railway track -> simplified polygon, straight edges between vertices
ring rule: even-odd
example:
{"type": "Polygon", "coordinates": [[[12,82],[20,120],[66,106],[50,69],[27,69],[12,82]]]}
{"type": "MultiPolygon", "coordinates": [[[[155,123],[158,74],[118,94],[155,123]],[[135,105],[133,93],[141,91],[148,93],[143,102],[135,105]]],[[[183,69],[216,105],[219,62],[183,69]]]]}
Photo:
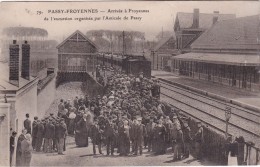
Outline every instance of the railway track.
{"type": "Polygon", "coordinates": [[[260,113],[254,112],[255,111],[246,110],[240,107],[238,107],[234,105],[230,105],[226,103],[216,100],[212,98],[207,97],[191,91],[183,89],[178,87],[164,82],[162,87],[167,90],[172,91],[197,101],[201,103],[204,103],[210,106],[223,111],[224,113],[226,108],[226,107],[230,107],[233,110],[232,115],[236,115],[234,116],[239,117],[242,119],[253,122],[256,124],[260,125],[260,113]]]}
{"type": "Polygon", "coordinates": [[[174,104],[174,107],[178,108],[186,114],[204,122],[210,126],[225,133],[226,124],[225,126],[225,110],[226,106],[231,107],[232,111],[232,117],[229,122],[229,130],[232,135],[238,136],[242,135],[249,141],[258,141],[260,137],[260,113],[256,113],[256,112],[243,109],[234,105],[230,105],[225,103],[193,92],[161,81],[161,92],[163,100],[171,104],[174,104]]]}

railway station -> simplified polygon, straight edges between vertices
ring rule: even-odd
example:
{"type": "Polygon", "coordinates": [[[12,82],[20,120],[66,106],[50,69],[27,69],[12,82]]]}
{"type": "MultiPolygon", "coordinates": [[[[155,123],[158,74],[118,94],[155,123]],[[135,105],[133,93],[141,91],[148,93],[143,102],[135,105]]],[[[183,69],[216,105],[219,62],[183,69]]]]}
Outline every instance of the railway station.
{"type": "MultiPolygon", "coordinates": [[[[71,32],[63,36],[61,40],[57,40],[55,46],[45,45],[43,41],[38,41],[41,46],[32,40],[33,36],[28,35],[32,28],[24,27],[12,27],[6,28],[2,54],[7,57],[0,57],[0,69],[4,73],[0,77],[0,145],[1,149],[0,166],[187,166],[205,166],[260,165],[260,72],[259,39],[259,15],[252,15],[240,16],[233,12],[221,14],[221,10],[203,14],[202,9],[195,8],[189,12],[176,11],[170,33],[159,32],[156,42],[147,40],[146,32],[135,30],[89,29],[85,31],[76,26],[71,32]],[[20,37],[9,34],[21,32],[20,37]],[[56,58],[50,60],[47,56],[56,58]]],[[[139,12],[148,14],[153,10],[134,10],[129,5],[129,10],[133,13],[139,12]]],[[[117,13],[122,13],[120,9],[117,13]]]]}

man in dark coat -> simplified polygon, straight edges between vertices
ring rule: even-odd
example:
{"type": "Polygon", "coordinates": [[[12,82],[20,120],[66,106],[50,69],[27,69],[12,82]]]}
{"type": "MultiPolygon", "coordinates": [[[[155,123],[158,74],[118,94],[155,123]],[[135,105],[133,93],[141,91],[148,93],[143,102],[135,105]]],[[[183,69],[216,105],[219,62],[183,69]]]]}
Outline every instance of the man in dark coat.
{"type": "Polygon", "coordinates": [[[105,138],[106,138],[107,154],[108,156],[110,153],[111,150],[111,155],[114,155],[114,151],[115,135],[116,132],[115,132],[117,129],[116,125],[112,122],[112,118],[109,118],[109,122],[106,126],[104,133],[105,138]]]}
{"type": "Polygon", "coordinates": [[[52,121],[53,120],[48,120],[46,125],[45,136],[46,143],[45,145],[46,149],[45,147],[46,152],[52,152],[52,145],[53,139],[55,135],[55,126],[52,121]]]}
{"type": "Polygon", "coordinates": [[[100,154],[102,154],[101,146],[102,142],[102,136],[103,130],[101,130],[99,124],[98,126],[98,122],[95,118],[94,123],[91,128],[91,135],[90,135],[92,140],[93,146],[93,152],[95,156],[96,152],[96,145],[98,145],[98,149],[100,154]]]}
{"type": "Polygon", "coordinates": [[[38,117],[36,117],[38,116],[34,117],[34,120],[32,126],[32,145],[34,151],[36,148],[37,137],[38,125],[38,117]]]}
{"type": "Polygon", "coordinates": [[[55,131],[53,141],[53,150],[58,151],[58,135],[57,130],[59,125],[59,121],[60,121],[59,117],[54,121],[53,125],[54,123],[55,131]]]}
{"type": "Polygon", "coordinates": [[[76,124],[75,139],[76,145],[80,147],[87,147],[88,145],[88,136],[87,121],[87,116],[85,113],[76,124]]]}
{"type": "Polygon", "coordinates": [[[39,152],[41,151],[42,144],[44,135],[44,126],[43,121],[39,121],[38,125],[37,136],[36,151],[39,152]]]}
{"type": "Polygon", "coordinates": [[[183,133],[180,127],[180,126],[177,127],[177,131],[176,142],[174,148],[174,152],[173,161],[181,160],[182,152],[182,147],[184,143],[183,137],[183,133]]]}
{"type": "Polygon", "coordinates": [[[26,119],[24,121],[24,127],[27,131],[27,133],[31,134],[31,121],[29,119],[29,115],[27,112],[26,117],[26,119]]]}
{"type": "Polygon", "coordinates": [[[65,121],[62,117],[59,125],[57,129],[58,145],[58,154],[64,155],[63,153],[65,142],[65,138],[67,135],[67,127],[65,123],[65,121]]]}
{"type": "Polygon", "coordinates": [[[133,133],[134,143],[132,143],[136,146],[134,146],[135,150],[134,155],[137,155],[138,153],[138,149],[141,156],[142,155],[142,151],[143,143],[144,136],[146,132],[145,131],[145,126],[141,123],[142,119],[140,116],[138,119],[137,117],[137,125],[136,125],[134,130],[133,133]]]}
{"type": "Polygon", "coordinates": [[[74,104],[74,106],[77,110],[79,106],[78,101],[79,100],[77,96],[76,96],[73,102],[74,104]]]}
{"type": "Polygon", "coordinates": [[[184,157],[182,158],[189,158],[191,146],[191,142],[192,140],[190,132],[191,130],[187,123],[185,122],[183,126],[184,126],[183,132],[184,144],[184,157]]]}
{"type": "Polygon", "coordinates": [[[148,147],[148,151],[149,153],[152,149],[153,134],[154,129],[156,124],[154,122],[154,118],[152,117],[150,117],[150,121],[146,126],[147,143],[148,147]]]}
{"type": "Polygon", "coordinates": [[[64,103],[64,101],[65,100],[61,99],[59,104],[58,107],[58,117],[62,116],[61,115],[61,114],[65,108],[64,103]]]}
{"type": "Polygon", "coordinates": [[[16,166],[22,166],[22,156],[21,143],[25,138],[25,136],[27,132],[27,131],[28,130],[24,129],[23,128],[22,133],[18,138],[17,142],[16,155],[16,166]]]}
{"type": "Polygon", "coordinates": [[[10,166],[12,166],[12,160],[15,147],[15,138],[17,134],[15,131],[13,132],[12,133],[12,134],[10,138],[10,166]]]}

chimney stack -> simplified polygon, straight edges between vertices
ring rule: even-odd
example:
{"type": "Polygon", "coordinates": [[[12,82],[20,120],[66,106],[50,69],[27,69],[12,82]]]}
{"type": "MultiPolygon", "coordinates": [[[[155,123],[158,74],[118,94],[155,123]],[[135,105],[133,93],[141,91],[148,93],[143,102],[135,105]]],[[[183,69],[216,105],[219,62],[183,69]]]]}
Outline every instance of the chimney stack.
{"type": "Polygon", "coordinates": [[[27,42],[26,40],[24,44],[22,44],[22,64],[21,77],[25,79],[30,80],[30,46],[27,42]]]}
{"type": "Polygon", "coordinates": [[[13,44],[10,44],[9,49],[10,58],[9,61],[9,82],[14,85],[18,87],[19,87],[19,46],[16,42],[18,41],[14,40],[13,39],[13,44]]]}
{"type": "Polygon", "coordinates": [[[197,9],[194,9],[193,18],[193,23],[192,28],[199,28],[199,9],[195,8],[197,9]]]}
{"type": "Polygon", "coordinates": [[[213,14],[214,12],[213,19],[213,26],[218,20],[219,11],[214,11],[213,14]]]}

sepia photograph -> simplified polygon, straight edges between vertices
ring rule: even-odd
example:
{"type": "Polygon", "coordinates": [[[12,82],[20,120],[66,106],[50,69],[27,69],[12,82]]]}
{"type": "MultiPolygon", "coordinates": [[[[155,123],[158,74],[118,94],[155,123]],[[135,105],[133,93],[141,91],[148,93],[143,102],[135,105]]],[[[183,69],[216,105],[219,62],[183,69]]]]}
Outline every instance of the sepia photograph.
{"type": "Polygon", "coordinates": [[[258,1],[118,1],[36,2],[0,1],[0,154],[0,166],[176,166],[260,166],[260,10],[258,1]]]}

